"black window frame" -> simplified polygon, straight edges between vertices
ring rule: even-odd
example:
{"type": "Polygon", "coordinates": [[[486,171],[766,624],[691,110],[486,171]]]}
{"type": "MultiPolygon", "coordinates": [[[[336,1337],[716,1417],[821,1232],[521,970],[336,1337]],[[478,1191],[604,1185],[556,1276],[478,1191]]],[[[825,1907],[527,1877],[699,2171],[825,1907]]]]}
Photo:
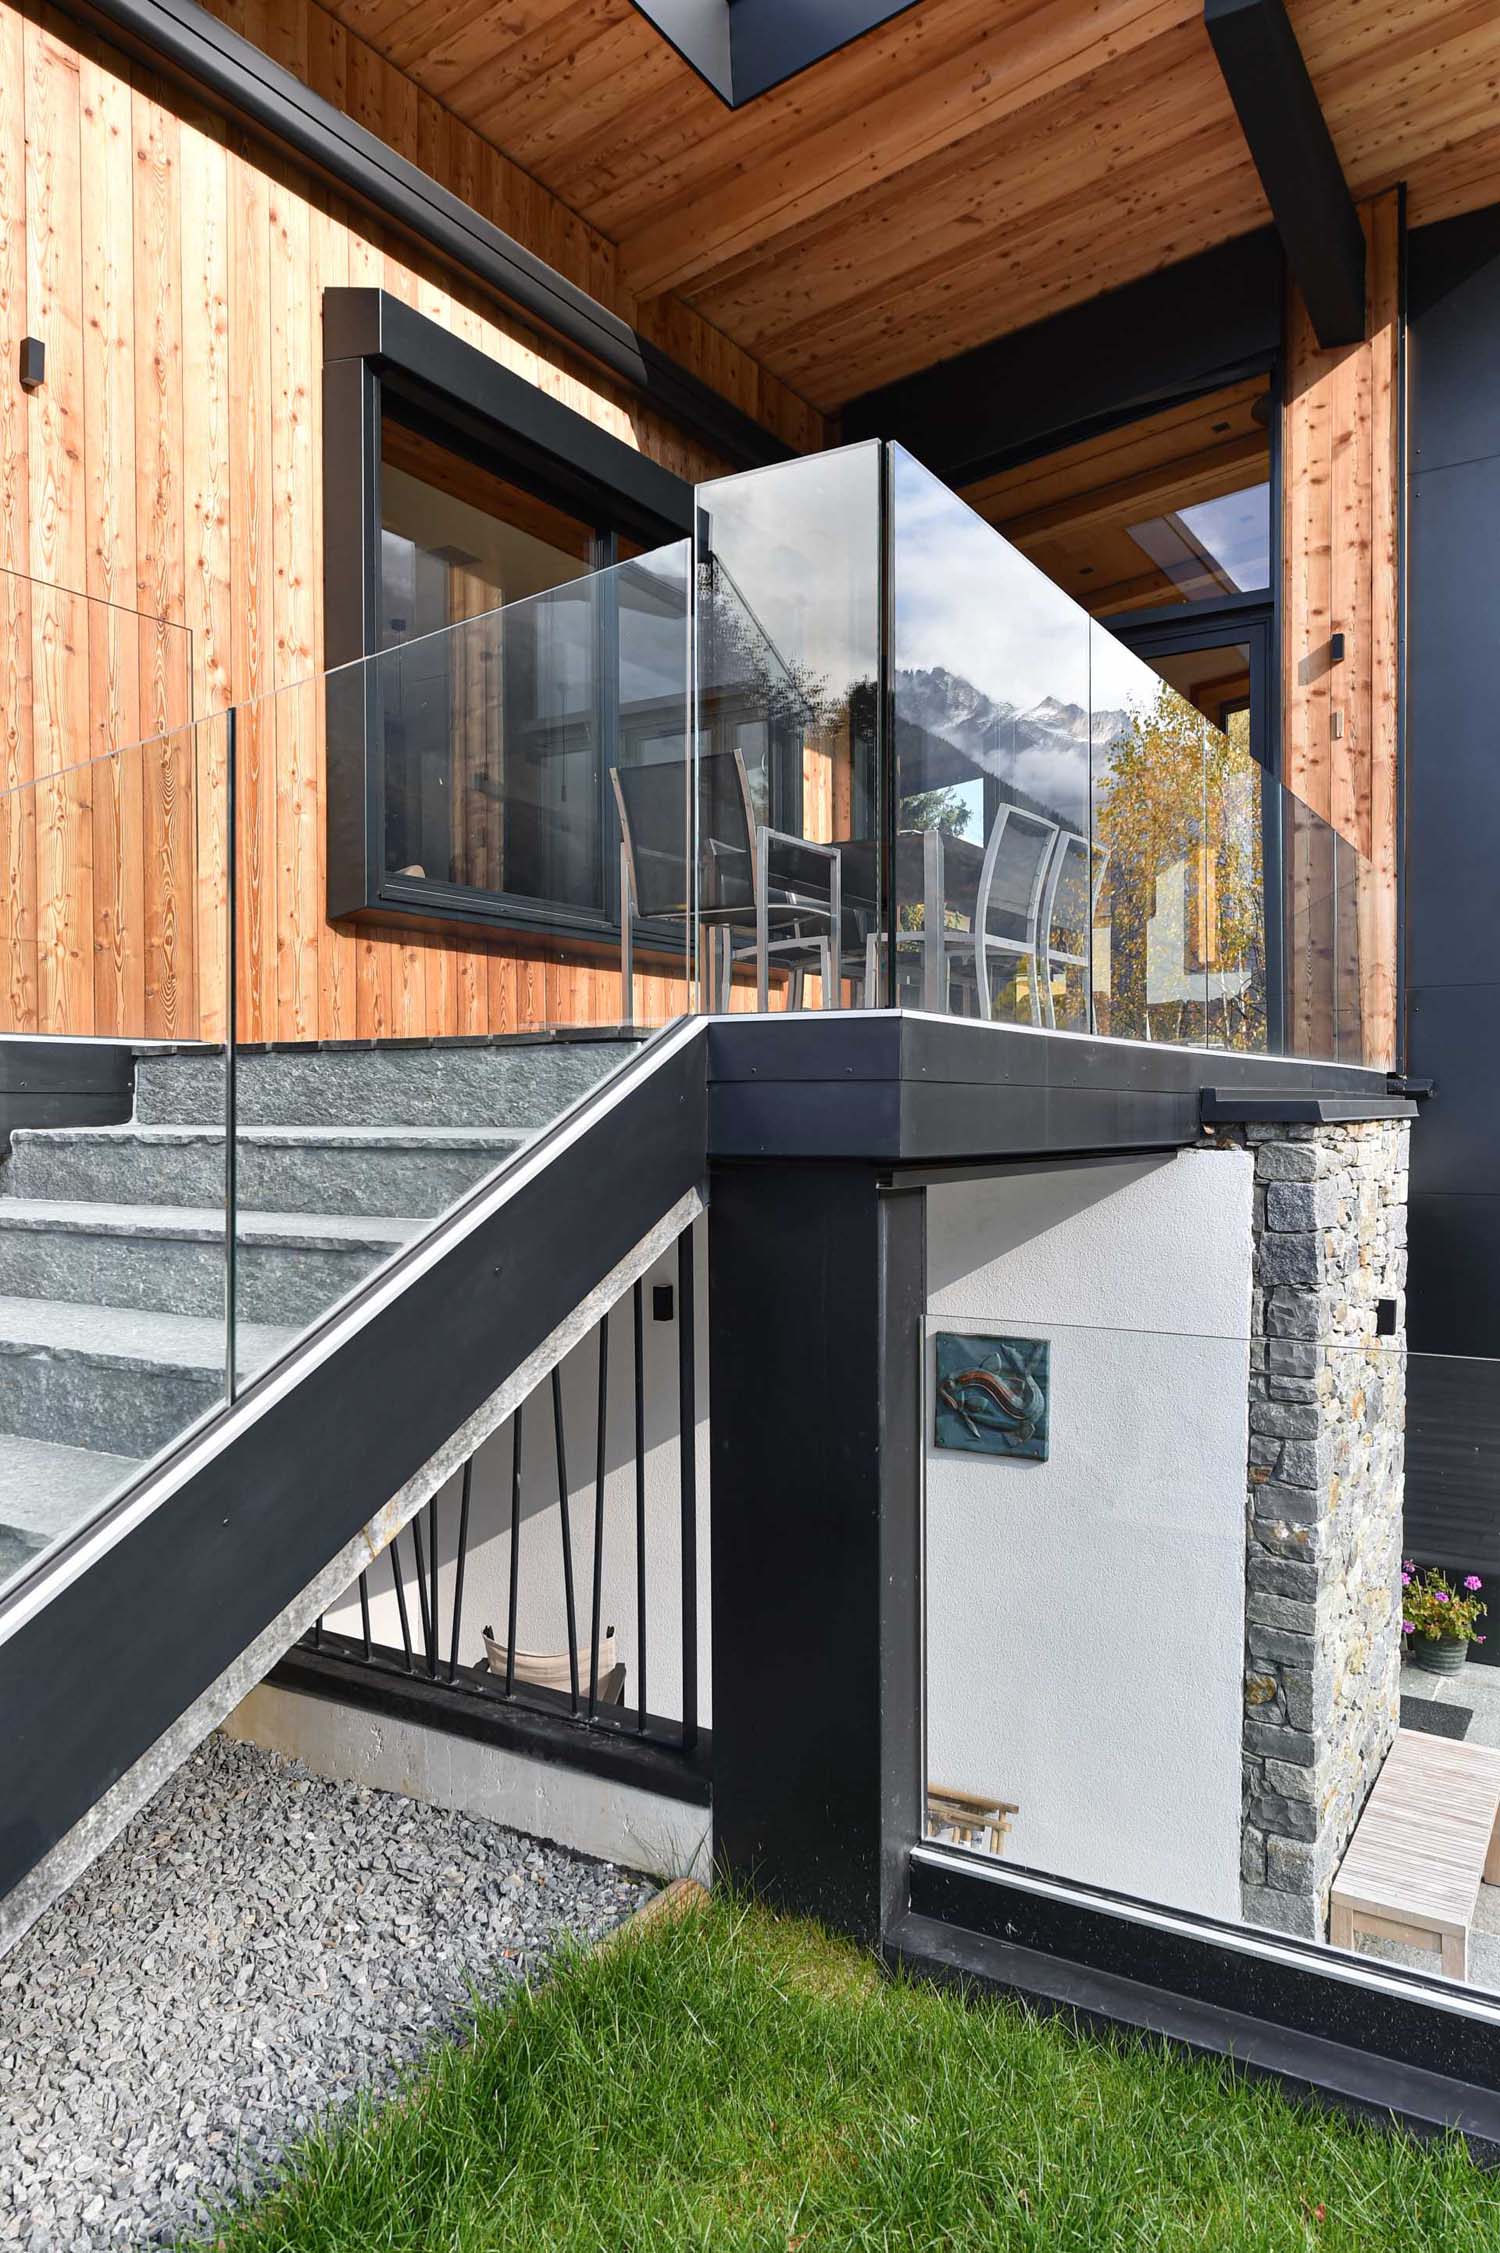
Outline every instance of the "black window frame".
{"type": "MultiPolygon", "coordinates": [[[[607,781],[608,756],[600,760],[601,912],[433,879],[401,877],[385,866],[385,743],[380,710],[380,666],[366,662],[381,651],[381,433],[388,405],[400,422],[594,526],[590,568],[613,564],[623,538],[645,549],[692,537],[694,487],[387,292],[375,289],[331,289],[324,292],[324,586],[327,740],[327,913],[332,921],[432,924],[549,940],[617,941],[620,927],[618,825],[607,781]]],[[[611,630],[601,605],[600,637],[611,630]]]]}

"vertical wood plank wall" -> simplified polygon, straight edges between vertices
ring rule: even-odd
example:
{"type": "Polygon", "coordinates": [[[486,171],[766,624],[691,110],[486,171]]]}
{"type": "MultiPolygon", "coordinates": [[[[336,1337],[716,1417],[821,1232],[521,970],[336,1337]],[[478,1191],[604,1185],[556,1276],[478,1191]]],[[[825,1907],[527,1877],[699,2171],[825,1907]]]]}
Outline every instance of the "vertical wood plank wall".
{"type": "MultiPolygon", "coordinates": [[[[1367,243],[1367,334],[1365,342],[1342,350],[1320,350],[1300,297],[1293,291],[1288,308],[1283,447],[1283,588],[1282,617],[1284,770],[1288,787],[1353,845],[1368,864],[1330,945],[1342,947],[1351,981],[1356,978],[1365,1052],[1372,1062],[1393,1061],[1396,1006],[1399,432],[1399,201],[1394,191],[1361,208],[1367,243]],[[1331,637],[1345,635],[1343,662],[1331,662],[1331,637]]],[[[1306,1021],[1297,1028],[1310,1052],[1327,1053],[1329,1027],[1315,1020],[1330,986],[1320,977],[1310,982],[1306,1021]]],[[[1310,924],[1321,926],[1318,899],[1299,902],[1310,924]]],[[[1312,889],[1320,889],[1326,857],[1313,856],[1312,889]]]]}
{"type": "MultiPolygon", "coordinates": [[[[225,1023],[224,706],[283,692],[240,726],[239,1036],[253,1040],[481,1032],[619,1014],[618,975],[609,967],[545,961],[519,944],[330,925],[324,915],[323,709],[314,687],[322,656],[321,300],[328,286],[382,285],[615,434],[693,479],[723,467],[626,394],[541,342],[516,319],[215,115],[35,0],[0,0],[0,1030],[221,1038],[225,1023]],[[46,342],[47,383],[28,396],[16,381],[22,336],[46,342]]],[[[809,408],[681,304],[637,308],[617,274],[612,247],[309,0],[218,0],[222,18],[626,318],[641,319],[676,356],[796,447],[822,443],[822,425],[809,408]]],[[[668,983],[649,979],[637,1005],[666,1010],[668,983]]]]}

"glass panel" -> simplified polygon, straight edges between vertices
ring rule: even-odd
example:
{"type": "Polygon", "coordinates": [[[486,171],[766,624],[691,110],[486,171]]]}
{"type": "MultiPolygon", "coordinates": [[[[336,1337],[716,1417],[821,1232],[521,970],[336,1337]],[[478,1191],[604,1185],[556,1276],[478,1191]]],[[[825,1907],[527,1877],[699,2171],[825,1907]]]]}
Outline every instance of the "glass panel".
{"type": "Polygon", "coordinates": [[[988,478],[965,497],[1055,582],[1096,616],[1171,607],[1270,586],[1269,382],[1258,376],[1162,410],[988,478]]]}
{"type": "Polygon", "coordinates": [[[594,528],[386,415],[382,423],[381,502],[382,549],[381,647],[397,646],[582,576],[591,567],[594,528]]]}
{"type": "Polygon", "coordinates": [[[699,879],[704,937],[714,959],[709,987],[717,1006],[754,1006],[761,981],[771,1007],[874,1002],[879,999],[881,814],[878,732],[881,448],[871,443],[780,465],[700,487],[697,629],[699,879]]]}
{"type": "Polygon", "coordinates": [[[191,723],[191,639],[181,627],[0,572],[0,637],[8,658],[0,678],[0,1037],[0,1175],[0,1587],[15,1582],[82,1527],[150,1461],[221,1404],[225,1394],[225,720],[191,723]],[[193,1085],[189,1116],[168,1127],[157,1108],[163,1072],[171,1068],[193,1085]]]}
{"type": "Polygon", "coordinates": [[[1091,625],[1091,782],[1094,848],[1102,873],[1093,919],[1093,977],[1098,1030],[1118,1037],[1199,1045],[1207,1042],[1211,963],[1219,927],[1216,843],[1208,823],[1206,737],[1210,732],[1199,711],[1097,623],[1091,625]]]}
{"type": "Polygon", "coordinates": [[[242,1382],[377,1271],[637,1052],[640,1033],[694,1006],[688,703],[690,550],[685,542],[529,597],[237,711],[242,810],[239,865],[240,1031],[236,1077],[236,1364],[242,1382]],[[516,905],[516,920],[501,931],[364,926],[357,940],[329,926],[331,994],[307,991],[305,1027],[288,1043],[289,964],[267,947],[254,779],[311,758],[323,727],[368,728],[373,765],[384,775],[386,830],[412,852],[413,896],[441,902],[443,884],[480,887],[516,905]],[[340,1005],[362,1040],[309,1053],[306,1043],[340,1005]]]}
{"type": "MultiPolygon", "coordinates": [[[[1433,1982],[1480,2005],[1500,2000],[1500,1668],[1494,1663],[1500,1362],[1418,1355],[1375,1333],[1374,1303],[1339,1310],[1363,1335],[1266,1336],[1191,1326],[1224,1311],[1230,1279],[1201,1256],[1217,1225],[1206,1205],[1177,1256],[1154,1231],[1149,1272],[1100,1273],[1111,1196],[1146,1216],[1149,1166],[1136,1161],[1091,1178],[1028,1179],[1012,1210],[956,1189],[929,1217],[935,1272],[927,1361],[925,1638],[928,1849],[976,1855],[1016,1886],[1079,1888],[1120,1913],[1163,1909],[1317,1959],[1333,1947],[1398,1988],[1433,1982]],[[1101,1312],[1122,1285],[1158,1319],[1132,1327],[1058,1321],[1054,1306],[1077,1303],[1083,1247],[1095,1264],[1084,1294],[1101,1312]]],[[[1223,1167],[1221,1151],[1176,1166],[1223,1167]]],[[[1336,1170],[1320,1174],[1325,1199],[1339,1192],[1336,1170]]]]}
{"type": "Polygon", "coordinates": [[[385,854],[388,873],[413,884],[475,888],[571,916],[603,920],[614,904],[612,767],[662,757],[681,761],[686,648],[686,546],[588,576],[381,654],[368,679],[377,703],[385,782],[385,854]]]}
{"type": "Polygon", "coordinates": [[[903,1003],[997,1020],[1068,1028],[1088,1024],[1090,894],[1100,875],[1089,837],[1089,625],[1084,613],[907,453],[891,448],[893,608],[892,673],[895,725],[897,995],[903,1003]]]}

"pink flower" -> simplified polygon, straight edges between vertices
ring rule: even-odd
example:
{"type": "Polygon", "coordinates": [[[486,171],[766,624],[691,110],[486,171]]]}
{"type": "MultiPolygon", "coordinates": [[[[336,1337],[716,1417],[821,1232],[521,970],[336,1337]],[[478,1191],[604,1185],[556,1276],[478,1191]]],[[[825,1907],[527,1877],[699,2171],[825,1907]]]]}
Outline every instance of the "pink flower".
{"type": "Polygon", "coordinates": [[[1401,1583],[1403,1587],[1409,1587],[1412,1581],[1412,1577],[1411,1573],[1407,1571],[1403,1571],[1401,1577],[1401,1583]]]}
{"type": "Polygon", "coordinates": [[[1474,1638],[1476,1642],[1481,1644],[1485,1642],[1487,1638],[1483,1635],[1479,1635],[1474,1638]]]}
{"type": "Polygon", "coordinates": [[[1434,1600],[1440,1603],[1447,1603],[1450,1599],[1450,1592],[1445,1589],[1432,1590],[1434,1600]]]}
{"type": "Polygon", "coordinates": [[[1403,1620],[1401,1624],[1403,1633],[1408,1634],[1415,1632],[1414,1623],[1408,1620],[1403,1620]]]}
{"type": "Polygon", "coordinates": [[[1463,1585],[1466,1589],[1472,1591],[1477,1591],[1482,1588],[1483,1582],[1479,1576],[1471,1574],[1465,1578],[1463,1585]]]}

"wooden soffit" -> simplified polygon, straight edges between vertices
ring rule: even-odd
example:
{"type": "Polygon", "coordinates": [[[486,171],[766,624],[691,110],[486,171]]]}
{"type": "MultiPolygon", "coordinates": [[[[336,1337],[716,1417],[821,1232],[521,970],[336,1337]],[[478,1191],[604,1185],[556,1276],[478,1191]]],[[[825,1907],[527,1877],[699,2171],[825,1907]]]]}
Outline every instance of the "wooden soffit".
{"type": "MultiPolygon", "coordinates": [[[[923,0],[736,113],[727,108],[628,0],[331,0],[344,23],[499,147],[617,247],[621,276],[640,301],[671,291],[822,409],[1265,224],[1267,200],[1194,0],[923,0]]],[[[1287,0],[1293,28],[1352,195],[1362,199],[1404,180],[1416,226],[1500,198],[1500,9],[1493,0],[1287,0]]]]}

